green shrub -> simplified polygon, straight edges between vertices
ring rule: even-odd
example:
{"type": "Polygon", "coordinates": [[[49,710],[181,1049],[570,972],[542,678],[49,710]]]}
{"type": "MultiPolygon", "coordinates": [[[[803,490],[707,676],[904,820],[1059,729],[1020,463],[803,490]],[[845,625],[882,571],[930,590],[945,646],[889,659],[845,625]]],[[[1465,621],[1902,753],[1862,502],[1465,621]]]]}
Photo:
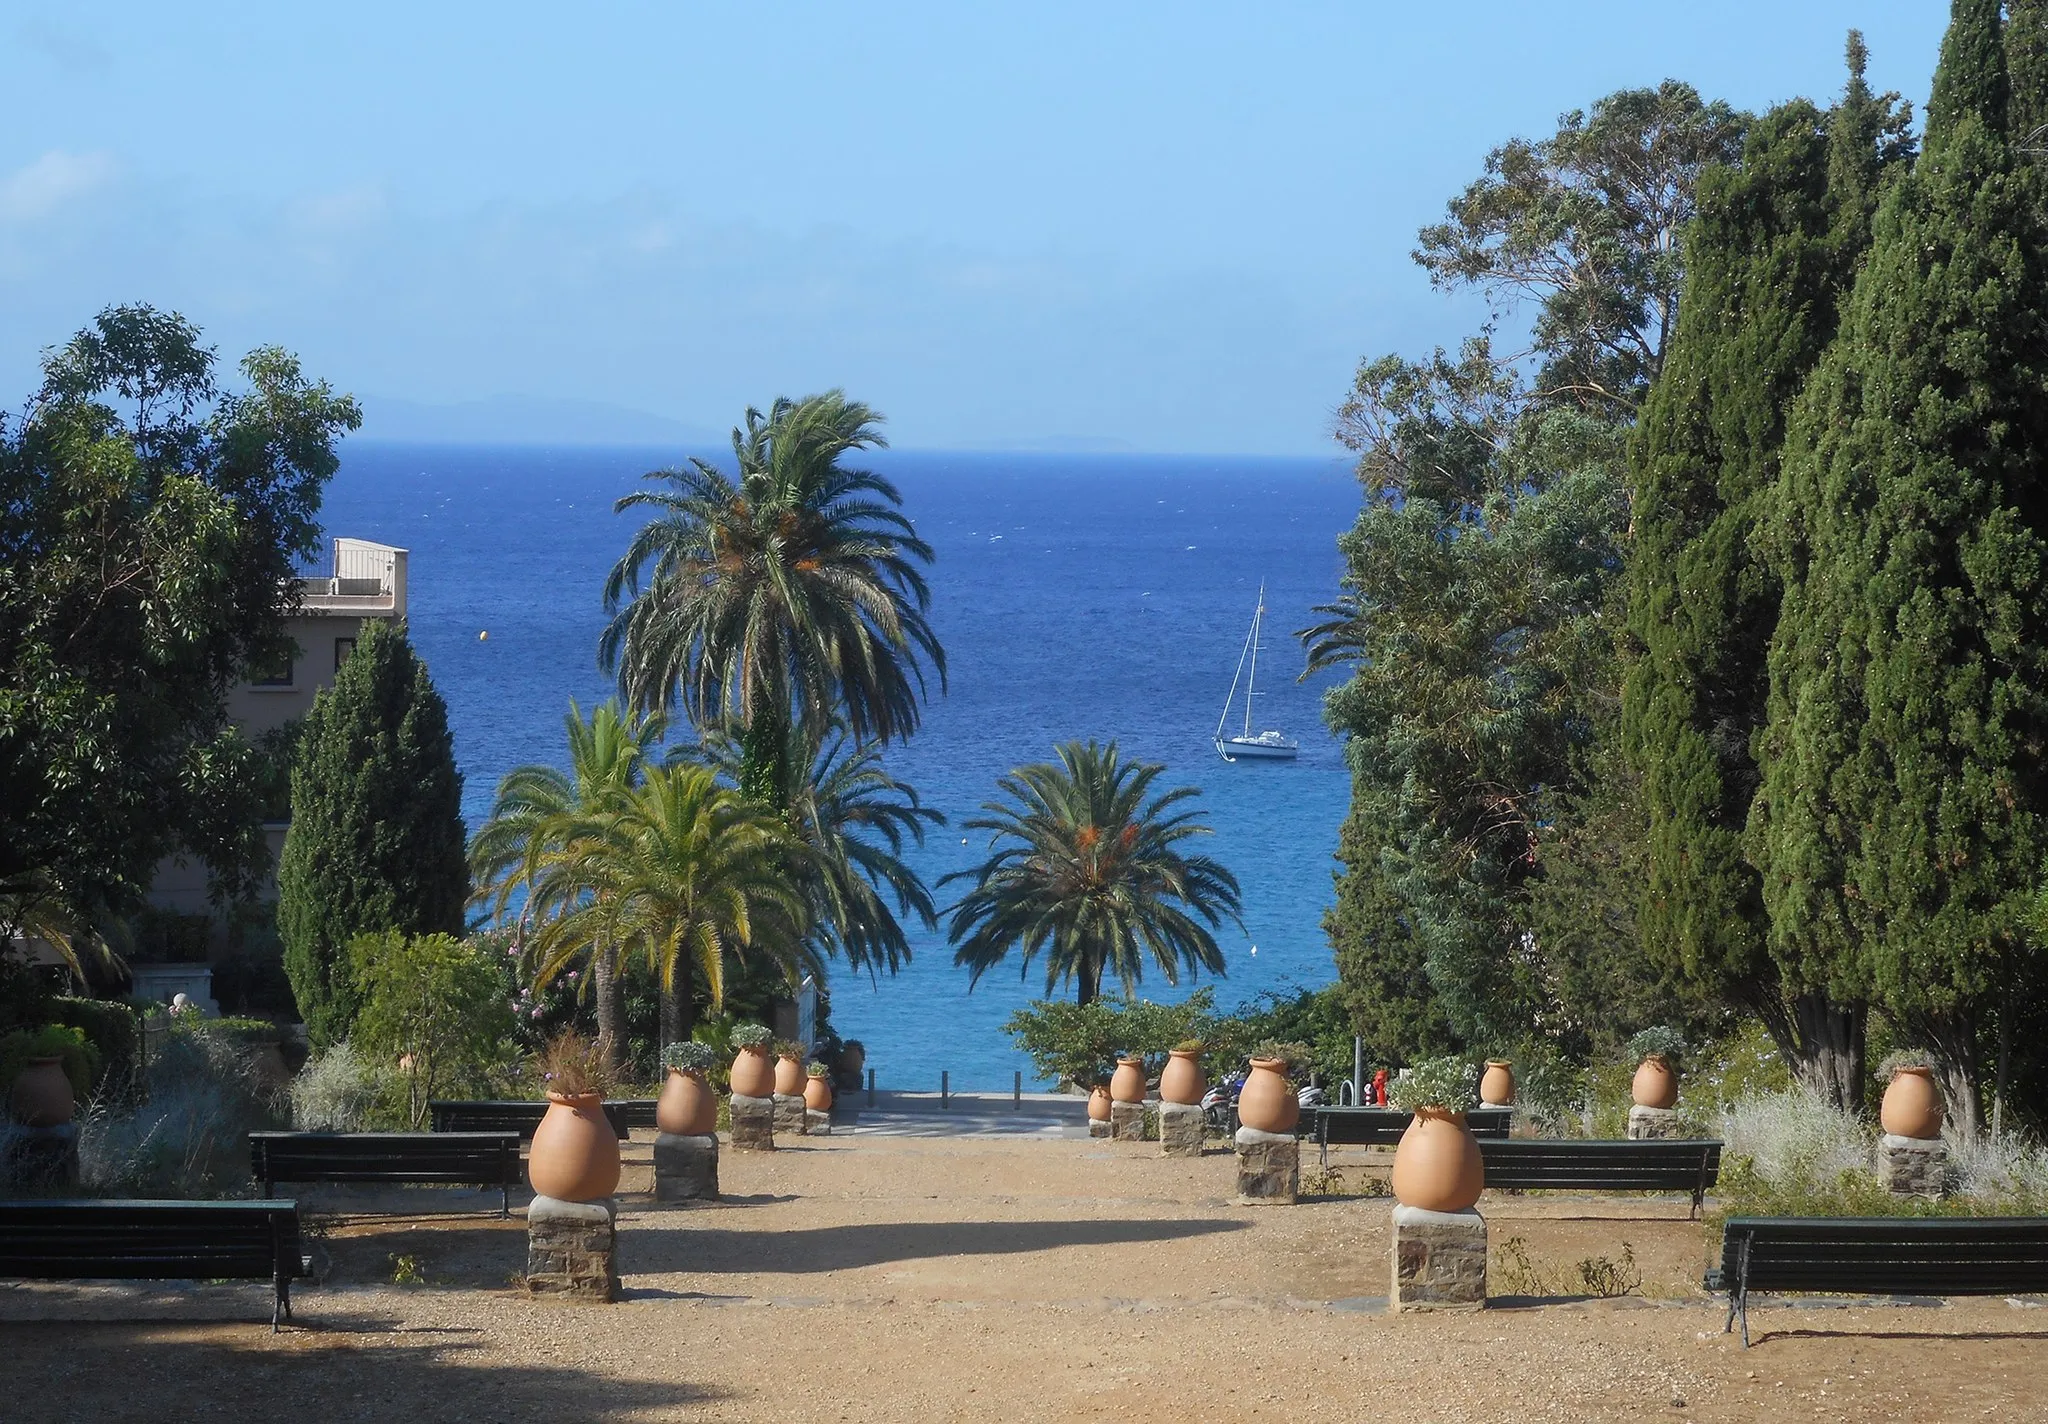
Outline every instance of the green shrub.
{"type": "Polygon", "coordinates": [[[126,1091],[135,1081],[141,1044],[140,1025],[135,1011],[123,1002],[65,997],[52,998],[48,1009],[52,1020],[82,1031],[97,1053],[99,1062],[94,1088],[111,1087],[117,1091],[126,1091]]]}
{"type": "Polygon", "coordinates": [[[387,1090],[377,1070],[346,1041],[314,1054],[290,1084],[290,1100],[294,1128],[303,1131],[351,1132],[363,1130],[371,1123],[387,1090]]]}
{"type": "Polygon", "coordinates": [[[209,1019],[192,1015],[174,1018],[173,1023],[175,1031],[204,1034],[244,1047],[280,1044],[285,1034],[273,1020],[247,1017],[224,1017],[209,1019]]]}
{"type": "Polygon", "coordinates": [[[19,1029],[0,1037],[0,1101],[11,1089],[14,1081],[33,1058],[59,1057],[76,1100],[82,1103],[89,1099],[97,1076],[99,1054],[81,1030],[61,1024],[48,1024],[32,1029],[19,1029]]]}
{"type": "Polygon", "coordinates": [[[443,933],[412,937],[388,932],[356,937],[348,946],[350,976],[361,997],[352,1042],[372,1062],[394,1064],[404,1092],[403,1116],[407,1125],[416,1128],[425,1123],[428,1100],[483,1086],[502,1073],[511,1055],[512,1019],[497,966],[481,950],[443,933]]]}

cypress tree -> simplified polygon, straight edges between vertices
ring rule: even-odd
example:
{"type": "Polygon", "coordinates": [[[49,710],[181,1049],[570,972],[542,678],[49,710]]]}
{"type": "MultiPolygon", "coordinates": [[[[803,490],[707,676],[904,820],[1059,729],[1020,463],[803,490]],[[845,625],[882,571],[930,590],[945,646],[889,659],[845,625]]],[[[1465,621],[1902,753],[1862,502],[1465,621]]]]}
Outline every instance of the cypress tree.
{"type": "Polygon", "coordinates": [[[1769,721],[1757,744],[1764,780],[1752,817],[1752,842],[1779,962],[1855,970],[1895,1022],[1933,1051],[1956,1121],[1975,1129],[1979,1021],[2012,961],[2043,848],[2044,745],[2048,745],[2048,534],[2039,465],[2048,448],[2048,347],[2042,339],[2041,247],[2029,195],[2005,139],[2006,91],[1996,0],[1956,0],[1929,111],[1924,154],[1880,199],[1869,254],[1832,345],[1802,396],[1791,423],[1773,542],[1786,591],[1770,653],[1769,721]]]}
{"type": "Polygon", "coordinates": [[[1863,1011],[1852,981],[1782,967],[1772,958],[1760,878],[1744,856],[1744,825],[1760,779],[1750,744],[1766,713],[1766,650],[1777,619],[1781,588],[1754,536],[1776,492],[1787,408],[1835,333],[1838,305],[1851,283],[1868,229],[1868,203],[1882,166],[1900,156],[1903,116],[1866,88],[1862,38],[1850,34],[1848,91],[1830,115],[1801,100],[1774,108],[1752,129],[1739,167],[1711,169],[1699,186],[1699,211],[1688,237],[1688,279],[1678,329],[1631,446],[1635,529],[1629,620],[1638,651],[1623,691],[1623,746],[1642,779],[1648,819],[1647,883],[1638,922],[1646,952],[1728,1001],[1759,1015],[1802,1080],[1842,1104],[1860,1093],[1863,1011]]]}
{"type": "Polygon", "coordinates": [[[331,687],[317,697],[304,725],[291,777],[292,818],[280,860],[278,922],[288,974],[313,1044],[323,1046],[346,1038],[360,1004],[345,947],[362,933],[462,934],[469,886],[460,808],[461,778],[456,767],[445,704],[402,630],[371,621],[331,687]]]}
{"type": "Polygon", "coordinates": [[[2009,81],[2009,108],[2008,127],[2011,144],[2038,163],[2048,148],[2048,0],[2008,0],[2004,44],[2009,81]]]}

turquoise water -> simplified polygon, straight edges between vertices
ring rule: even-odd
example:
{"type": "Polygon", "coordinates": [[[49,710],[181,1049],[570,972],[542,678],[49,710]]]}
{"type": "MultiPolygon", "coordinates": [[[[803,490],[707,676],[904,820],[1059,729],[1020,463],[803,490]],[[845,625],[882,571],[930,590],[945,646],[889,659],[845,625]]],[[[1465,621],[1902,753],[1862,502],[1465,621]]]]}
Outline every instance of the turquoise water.
{"type": "MultiPolygon", "coordinates": [[[[889,752],[890,765],[950,818],[911,859],[928,881],[978,861],[985,846],[960,829],[1011,766],[1048,757],[1062,738],[1117,739],[1128,753],[1167,764],[1166,784],[1197,784],[1216,834],[1202,844],[1241,879],[1246,930],[1220,936],[1230,967],[1217,992],[1226,1006],[1264,990],[1327,983],[1335,974],[1319,920],[1332,895],[1332,854],[1349,793],[1339,748],[1318,719],[1325,679],[1301,685],[1302,651],[1290,634],[1336,593],[1341,564],[1334,539],[1355,517],[1358,490],[1341,461],[1112,456],[883,454],[873,461],[898,483],[920,532],[935,546],[933,621],[949,654],[950,692],[932,700],[918,736],[889,752]],[[1224,765],[1210,745],[1263,577],[1269,607],[1256,727],[1276,726],[1303,744],[1295,763],[1224,765]]],[[[350,446],[324,511],[328,530],[409,547],[412,633],[449,705],[472,825],[486,810],[497,779],[514,764],[561,759],[561,718],[571,695],[589,705],[611,691],[595,662],[603,580],[629,532],[611,502],[675,451],[350,446]]],[[[998,1027],[1014,1008],[1044,993],[1043,973],[996,969],[971,991],[939,933],[914,932],[912,965],[892,980],[841,979],[834,985],[833,1024],[862,1041],[884,1087],[936,1089],[943,1070],[957,1089],[1006,1090],[1025,1063],[998,1027]]],[[[1148,977],[1140,992],[1168,999],[1187,992],[1148,977]]]]}

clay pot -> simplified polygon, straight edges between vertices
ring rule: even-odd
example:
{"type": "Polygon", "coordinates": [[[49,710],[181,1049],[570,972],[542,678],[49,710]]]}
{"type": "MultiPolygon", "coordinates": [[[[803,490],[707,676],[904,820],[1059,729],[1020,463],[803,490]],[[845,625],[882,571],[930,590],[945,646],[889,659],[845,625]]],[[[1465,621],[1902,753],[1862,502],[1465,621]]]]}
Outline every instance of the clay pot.
{"type": "Polygon", "coordinates": [[[737,1096],[769,1098],[775,1090],[776,1074],[774,1062],[765,1047],[750,1047],[741,1049],[736,1056],[730,1072],[730,1091],[737,1096]]]}
{"type": "Polygon", "coordinates": [[[1109,1087],[1103,1084],[1097,1084],[1091,1089],[1087,1104],[1088,1117],[1093,1121],[1108,1121],[1111,1116],[1111,1099],[1109,1087]]]}
{"type": "Polygon", "coordinates": [[[805,1074],[805,1065],[799,1057],[786,1055],[777,1058],[773,1072],[773,1094],[784,1096],[799,1096],[804,1092],[805,1074]]]}
{"type": "Polygon", "coordinates": [[[1200,1065],[1199,1054],[1192,1051],[1172,1050],[1160,1080],[1159,1091],[1162,1102],[1186,1105],[1199,1105],[1206,1089],[1206,1082],[1200,1065]]]}
{"type": "Polygon", "coordinates": [[[1940,1138],[1943,1119],[1941,1099],[1927,1067],[1904,1067],[1896,1070],[1883,1095],[1881,1105],[1881,1123],[1885,1133],[1904,1138],[1930,1140],[1940,1138]]]}
{"type": "Polygon", "coordinates": [[[564,1201],[598,1201],[613,1195],[620,1178],[620,1145],[597,1093],[569,1096],[549,1093],[549,1107],[533,1137],[528,1162],[529,1181],[536,1193],[564,1201]]]}
{"type": "Polygon", "coordinates": [[[14,1080],[9,1101],[12,1114],[19,1123],[31,1127],[54,1127],[70,1122],[74,1116],[75,1102],[70,1082],[63,1070],[61,1057],[36,1057],[30,1059],[14,1080]]]}
{"type": "Polygon", "coordinates": [[[1461,1211],[1474,1206],[1484,1187],[1484,1167],[1478,1144],[1463,1114],[1427,1107],[1416,1110],[1410,1126],[1397,1145],[1391,1178],[1392,1191],[1400,1204],[1421,1209],[1445,1212],[1461,1211]]]}
{"type": "Polygon", "coordinates": [[[1146,1092],[1146,1081],[1142,1058],[1120,1058],[1109,1086],[1110,1095],[1113,1101],[1129,1103],[1143,1103],[1146,1092]]]}
{"type": "Polygon", "coordinates": [[[843,1046],[838,1058],[838,1070],[843,1081],[858,1083],[865,1066],[865,1048],[856,1041],[843,1046]]]}
{"type": "Polygon", "coordinates": [[[1487,1060],[1479,1086],[1481,1104],[1489,1106],[1507,1106],[1513,1103],[1515,1084],[1510,1062],[1506,1060],[1487,1060]]]}
{"type": "Polygon", "coordinates": [[[1284,1060],[1253,1058],[1251,1062],[1251,1072],[1238,1096],[1238,1118],[1242,1126],[1273,1133],[1290,1132],[1298,1122],[1300,1109],[1297,1094],[1286,1076],[1284,1060]]]}
{"type": "Polygon", "coordinates": [[[1675,1104],[1678,1093],[1677,1076],[1663,1055],[1653,1054],[1645,1057],[1635,1073],[1632,1082],[1632,1097],[1635,1105],[1657,1109],[1671,1109],[1675,1104]]]}
{"type": "Polygon", "coordinates": [[[809,1076],[804,1086],[803,1095],[807,1109],[822,1112],[829,1112],[833,1102],[833,1093],[828,1079],[823,1076],[809,1076]]]}
{"type": "Polygon", "coordinates": [[[656,1103],[655,1113],[657,1130],[672,1135],[712,1135],[716,1129],[716,1098],[702,1074],[697,1070],[670,1069],[656,1103]]]}

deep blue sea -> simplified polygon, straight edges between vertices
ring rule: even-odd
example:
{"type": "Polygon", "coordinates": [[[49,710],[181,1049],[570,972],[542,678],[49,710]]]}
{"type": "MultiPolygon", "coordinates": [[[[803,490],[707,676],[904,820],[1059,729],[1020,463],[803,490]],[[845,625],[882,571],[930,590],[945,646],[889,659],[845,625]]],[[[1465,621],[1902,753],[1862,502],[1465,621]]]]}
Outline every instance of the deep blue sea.
{"type": "MultiPolygon", "coordinates": [[[[928,882],[980,859],[986,838],[960,830],[1011,766],[1048,757],[1063,738],[1116,739],[1129,754],[1167,764],[1164,784],[1196,784],[1215,834],[1200,844],[1240,878],[1246,931],[1221,935],[1230,970],[1216,988],[1226,1007],[1266,990],[1329,983],[1335,971],[1319,921],[1332,896],[1333,853],[1349,792],[1339,746],[1319,721],[1328,676],[1302,685],[1303,652],[1292,634],[1337,593],[1341,564],[1334,538],[1354,520],[1359,492],[1343,461],[1110,455],[960,455],[884,452],[870,462],[897,483],[920,533],[934,545],[932,621],[949,655],[949,691],[931,699],[919,734],[888,752],[889,765],[950,819],[911,860],[928,882]],[[1268,609],[1257,721],[1301,740],[1294,763],[1224,765],[1211,744],[1263,578],[1268,609]]],[[[485,815],[498,778],[514,764],[563,760],[561,720],[571,696],[588,706],[611,692],[595,661],[603,581],[631,529],[611,505],[675,450],[350,445],[326,499],[327,530],[408,547],[411,632],[449,706],[471,825],[485,815]]],[[[883,1087],[936,1090],[943,1069],[956,1090],[1008,1090],[1013,1070],[1030,1068],[998,1027],[1015,1007],[1046,992],[1042,971],[993,970],[972,993],[939,934],[915,933],[912,965],[878,984],[843,976],[833,984],[832,1019],[841,1035],[863,1040],[883,1087]]],[[[1166,1000],[1187,992],[1148,977],[1140,992],[1166,1000]]]]}

